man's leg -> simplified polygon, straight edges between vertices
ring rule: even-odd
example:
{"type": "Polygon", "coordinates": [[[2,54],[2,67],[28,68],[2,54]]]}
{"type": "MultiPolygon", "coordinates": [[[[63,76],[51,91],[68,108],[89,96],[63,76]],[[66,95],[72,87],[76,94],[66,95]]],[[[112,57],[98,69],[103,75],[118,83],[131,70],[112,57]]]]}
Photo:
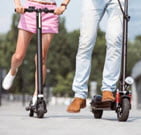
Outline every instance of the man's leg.
{"type": "Polygon", "coordinates": [[[79,112],[82,107],[83,109],[86,105],[86,101],[88,90],[87,83],[90,75],[91,67],[91,57],[94,45],[96,40],[98,25],[99,22],[103,12],[103,9],[102,9],[98,7],[96,9],[95,5],[95,1],[93,0],[91,0],[90,3],[86,1],[83,4],[84,8],[81,21],[80,35],[79,44],[78,50],[76,58],[76,70],[74,79],[73,84],[73,90],[75,93],[75,97],[71,104],[69,106],[67,110],[69,112],[79,112]],[[87,4],[89,5],[86,5],[87,4]]]}
{"type": "Polygon", "coordinates": [[[112,92],[114,92],[116,88],[116,84],[118,80],[120,75],[121,61],[122,42],[122,28],[123,16],[118,4],[117,1],[112,1],[112,3],[108,6],[107,10],[108,16],[108,24],[106,34],[107,47],[105,63],[104,68],[103,74],[102,89],[103,101],[105,101],[109,100],[113,101],[114,99],[112,92]]]}

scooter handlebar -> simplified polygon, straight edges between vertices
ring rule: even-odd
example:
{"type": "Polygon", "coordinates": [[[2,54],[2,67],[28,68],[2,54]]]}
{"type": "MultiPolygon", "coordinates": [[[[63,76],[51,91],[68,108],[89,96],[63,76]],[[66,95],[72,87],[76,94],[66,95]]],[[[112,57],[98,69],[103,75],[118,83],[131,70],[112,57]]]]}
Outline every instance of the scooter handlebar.
{"type": "Polygon", "coordinates": [[[41,10],[44,12],[47,13],[54,13],[54,10],[50,10],[46,8],[41,10]]]}
{"type": "MultiPolygon", "coordinates": [[[[54,10],[50,10],[46,8],[42,9],[37,9],[34,7],[28,7],[30,8],[26,8],[25,7],[24,12],[39,12],[50,13],[54,13],[54,10]]],[[[15,11],[16,13],[16,8],[15,11]]]]}
{"type": "Polygon", "coordinates": [[[36,12],[36,11],[35,7],[28,7],[30,8],[26,8],[25,7],[24,12],[36,12]]]}

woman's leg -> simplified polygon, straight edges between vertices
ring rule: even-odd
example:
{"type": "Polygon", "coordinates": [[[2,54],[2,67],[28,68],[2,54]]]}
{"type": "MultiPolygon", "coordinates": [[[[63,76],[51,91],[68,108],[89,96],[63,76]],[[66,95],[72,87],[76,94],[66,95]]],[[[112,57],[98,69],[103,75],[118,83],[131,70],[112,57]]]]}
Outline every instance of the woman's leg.
{"type": "Polygon", "coordinates": [[[11,62],[11,67],[8,73],[4,79],[2,85],[5,90],[9,90],[13,83],[14,78],[15,78],[18,67],[22,64],[22,62],[25,56],[28,45],[32,37],[32,33],[25,31],[20,29],[18,35],[17,44],[15,52],[12,57],[11,62]]]}
{"type": "Polygon", "coordinates": [[[21,65],[26,54],[27,48],[31,39],[33,34],[31,33],[20,29],[18,35],[17,44],[15,52],[12,57],[11,62],[11,68],[10,70],[12,75],[15,75],[16,73],[16,69],[21,65]]]}
{"type": "MultiPolygon", "coordinates": [[[[46,67],[46,62],[48,50],[52,39],[54,34],[43,34],[42,37],[42,64],[43,78],[43,85],[45,83],[46,75],[47,68],[46,67]]],[[[36,103],[37,97],[37,69],[36,67],[35,76],[35,90],[33,95],[32,104],[34,105],[36,103]]],[[[37,55],[35,55],[35,64],[37,68],[37,55]]]]}

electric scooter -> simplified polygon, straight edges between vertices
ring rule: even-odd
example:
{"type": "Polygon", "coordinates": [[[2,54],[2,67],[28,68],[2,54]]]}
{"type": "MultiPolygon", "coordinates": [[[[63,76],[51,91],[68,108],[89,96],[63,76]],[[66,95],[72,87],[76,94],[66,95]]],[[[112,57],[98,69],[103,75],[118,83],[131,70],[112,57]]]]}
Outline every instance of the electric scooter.
{"type": "Polygon", "coordinates": [[[119,121],[127,121],[131,107],[131,98],[132,94],[130,88],[130,87],[133,83],[133,81],[132,77],[126,77],[127,61],[127,50],[128,32],[128,22],[130,19],[130,17],[128,15],[128,0],[125,0],[124,3],[124,10],[122,7],[120,0],[118,0],[119,5],[121,10],[123,14],[123,33],[122,52],[121,69],[121,73],[119,81],[119,88],[116,89],[115,94],[115,100],[114,102],[110,101],[102,101],[102,96],[100,95],[95,95],[92,99],[90,105],[91,103],[91,110],[94,115],[94,118],[98,119],[102,118],[103,112],[103,111],[108,110],[113,110],[117,113],[117,117],[119,121]]]}
{"type": "Polygon", "coordinates": [[[44,99],[43,90],[42,72],[42,16],[42,12],[47,13],[54,13],[54,10],[48,10],[47,8],[41,9],[37,9],[34,7],[30,7],[25,9],[25,12],[36,12],[37,34],[37,48],[36,46],[37,50],[37,86],[38,92],[37,97],[37,101],[35,106],[32,106],[30,102],[30,104],[28,108],[27,106],[26,110],[29,111],[29,116],[32,117],[34,116],[34,113],[36,113],[38,118],[43,118],[45,113],[47,112],[46,103],[44,99]]]}

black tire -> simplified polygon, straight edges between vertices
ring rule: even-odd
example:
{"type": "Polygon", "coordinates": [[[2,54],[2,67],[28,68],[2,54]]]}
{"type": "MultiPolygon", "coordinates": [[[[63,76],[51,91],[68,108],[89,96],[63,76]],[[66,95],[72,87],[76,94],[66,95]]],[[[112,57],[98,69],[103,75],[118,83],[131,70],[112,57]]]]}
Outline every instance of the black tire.
{"type": "Polygon", "coordinates": [[[38,105],[37,114],[38,119],[39,118],[43,118],[44,116],[45,110],[44,109],[44,105],[45,104],[41,103],[38,105]]]}
{"type": "Polygon", "coordinates": [[[130,107],[130,102],[128,98],[123,98],[122,101],[121,106],[117,111],[117,116],[119,121],[127,121],[129,115],[130,107]]]}
{"type": "Polygon", "coordinates": [[[32,110],[30,110],[29,115],[31,117],[35,116],[34,115],[34,111],[32,110]]]}
{"type": "Polygon", "coordinates": [[[44,116],[44,110],[43,109],[41,110],[42,109],[38,110],[37,115],[38,118],[43,118],[44,116]]]}
{"type": "Polygon", "coordinates": [[[103,114],[103,110],[92,110],[93,115],[94,113],[94,118],[97,119],[101,119],[103,114]]]}

